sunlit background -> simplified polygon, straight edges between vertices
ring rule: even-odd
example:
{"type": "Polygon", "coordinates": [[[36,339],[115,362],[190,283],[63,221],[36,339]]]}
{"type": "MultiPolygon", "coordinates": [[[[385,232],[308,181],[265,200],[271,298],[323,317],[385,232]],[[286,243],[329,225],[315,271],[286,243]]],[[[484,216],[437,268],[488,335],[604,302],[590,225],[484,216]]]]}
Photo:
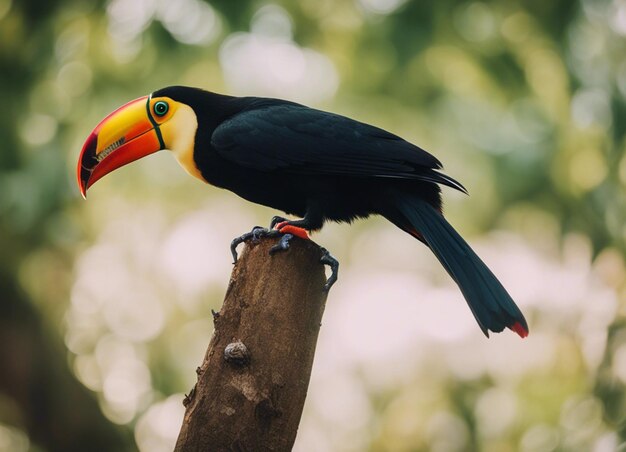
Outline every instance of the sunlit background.
{"type": "Polygon", "coordinates": [[[233,237],[277,213],[189,178],[165,151],[114,173],[91,189],[88,203],[81,200],[74,179],[75,162],[83,140],[102,117],[122,103],[168,85],[184,84],[236,95],[265,95],[290,99],[374,123],[430,150],[444,162],[446,172],[469,187],[470,198],[444,188],[446,215],[496,273],[527,315],[532,333],[523,341],[511,332],[484,338],[456,286],[426,248],[381,219],[329,226],[314,238],[342,262],[340,280],[330,294],[319,340],[309,393],[296,444],[296,451],[612,451],[626,448],[626,2],[622,0],[499,1],[339,0],[266,1],[137,0],[85,1],[0,0],[0,451],[137,450],[171,451],[181,425],[183,395],[191,389],[213,328],[209,311],[220,307],[232,266],[228,246],[233,237]]]}

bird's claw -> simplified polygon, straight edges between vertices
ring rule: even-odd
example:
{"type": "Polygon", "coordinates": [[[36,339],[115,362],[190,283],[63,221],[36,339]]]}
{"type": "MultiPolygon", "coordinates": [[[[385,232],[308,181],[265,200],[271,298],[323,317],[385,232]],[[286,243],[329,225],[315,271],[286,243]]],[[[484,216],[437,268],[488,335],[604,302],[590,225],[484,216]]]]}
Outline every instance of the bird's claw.
{"type": "Polygon", "coordinates": [[[291,234],[287,233],[283,235],[282,236],[276,245],[275,245],[270,249],[269,254],[272,255],[277,252],[280,251],[284,251],[289,249],[290,245],[290,241],[294,236],[291,234]]]}
{"type": "Polygon", "coordinates": [[[277,236],[282,235],[279,231],[267,229],[260,226],[255,226],[252,230],[240,236],[235,238],[231,243],[230,247],[231,253],[233,257],[233,264],[237,263],[238,257],[237,251],[236,249],[238,245],[248,240],[252,240],[254,242],[258,242],[261,238],[266,237],[273,237],[277,236]]]}
{"type": "Polygon", "coordinates": [[[324,286],[324,291],[328,292],[330,289],[338,279],[339,262],[332,256],[328,250],[322,247],[321,249],[322,255],[320,259],[320,263],[324,264],[329,266],[331,270],[331,275],[327,280],[324,286]]]}
{"type": "MultiPolygon", "coordinates": [[[[256,225],[252,230],[234,239],[231,243],[230,247],[233,258],[233,263],[237,262],[238,257],[236,249],[238,245],[248,240],[255,242],[264,237],[280,237],[278,243],[271,248],[269,252],[271,256],[276,252],[288,250],[290,246],[290,241],[295,237],[289,233],[283,233],[274,229],[267,229],[256,225]]],[[[324,265],[328,265],[332,271],[324,286],[324,291],[327,293],[338,279],[339,262],[330,254],[328,250],[322,247],[321,249],[322,255],[319,262],[324,265]]],[[[280,217],[274,217],[272,220],[272,225],[284,220],[280,217]]]]}
{"type": "Polygon", "coordinates": [[[287,221],[287,219],[283,217],[279,216],[276,216],[272,217],[269,228],[271,230],[273,230],[277,224],[287,221]]]}

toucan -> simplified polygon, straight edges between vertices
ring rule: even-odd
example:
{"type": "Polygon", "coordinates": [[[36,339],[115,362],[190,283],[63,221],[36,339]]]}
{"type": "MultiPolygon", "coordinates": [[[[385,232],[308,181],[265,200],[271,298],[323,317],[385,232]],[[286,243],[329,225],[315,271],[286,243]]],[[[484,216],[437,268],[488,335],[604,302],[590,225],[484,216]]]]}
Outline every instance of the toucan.
{"type": "Polygon", "coordinates": [[[184,86],[170,86],[129,102],[105,117],[95,128],[84,143],[77,166],[78,185],[83,196],[96,181],[119,167],[163,149],[170,150],[187,173],[206,183],[229,190],[249,201],[277,209],[301,219],[273,221],[273,231],[308,238],[307,231],[319,230],[326,221],[347,222],[377,214],[428,246],[459,287],[484,334],[511,329],[522,337],[528,336],[528,325],[522,313],[500,282],[443,216],[440,184],[468,193],[459,182],[441,172],[442,166],[439,160],[423,149],[383,129],[346,117],[285,100],[260,97],[235,97],[184,86]]]}

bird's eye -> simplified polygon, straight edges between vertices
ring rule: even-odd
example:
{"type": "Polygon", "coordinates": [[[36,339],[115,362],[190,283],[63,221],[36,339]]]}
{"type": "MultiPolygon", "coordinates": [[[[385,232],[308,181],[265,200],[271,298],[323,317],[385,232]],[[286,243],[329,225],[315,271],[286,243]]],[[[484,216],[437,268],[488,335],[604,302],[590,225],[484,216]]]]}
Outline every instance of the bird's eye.
{"type": "Polygon", "coordinates": [[[167,102],[161,101],[159,101],[155,103],[154,107],[154,111],[157,116],[163,116],[168,112],[169,108],[169,106],[167,102]]]}

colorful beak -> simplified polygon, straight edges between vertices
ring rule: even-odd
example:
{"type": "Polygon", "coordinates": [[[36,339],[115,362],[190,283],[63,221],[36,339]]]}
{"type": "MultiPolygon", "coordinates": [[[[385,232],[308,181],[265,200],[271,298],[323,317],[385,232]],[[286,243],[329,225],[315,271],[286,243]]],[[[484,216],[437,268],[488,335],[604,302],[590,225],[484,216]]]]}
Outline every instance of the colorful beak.
{"type": "Polygon", "coordinates": [[[102,177],[118,168],[164,148],[162,140],[158,126],[151,116],[149,109],[149,97],[145,96],[128,103],[117,109],[100,122],[92,132],[84,144],[79,159],[77,169],[77,180],[82,196],[86,198],[87,189],[102,177]]]}

